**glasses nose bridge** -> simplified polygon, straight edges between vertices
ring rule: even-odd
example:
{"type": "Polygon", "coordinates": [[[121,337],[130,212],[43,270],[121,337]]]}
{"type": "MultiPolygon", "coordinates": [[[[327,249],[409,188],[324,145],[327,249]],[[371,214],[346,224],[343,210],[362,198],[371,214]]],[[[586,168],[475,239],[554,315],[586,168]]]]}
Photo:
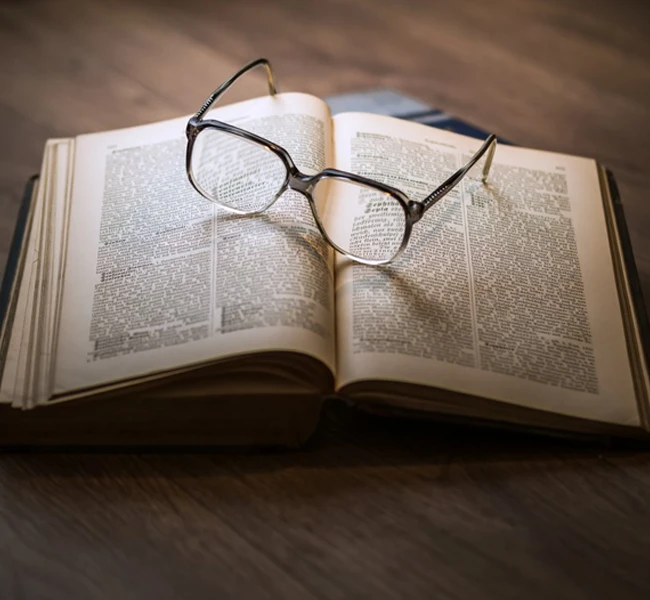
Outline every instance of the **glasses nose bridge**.
{"type": "Polygon", "coordinates": [[[288,187],[293,190],[309,195],[310,194],[314,184],[313,177],[304,174],[296,169],[291,169],[289,173],[288,187]]]}

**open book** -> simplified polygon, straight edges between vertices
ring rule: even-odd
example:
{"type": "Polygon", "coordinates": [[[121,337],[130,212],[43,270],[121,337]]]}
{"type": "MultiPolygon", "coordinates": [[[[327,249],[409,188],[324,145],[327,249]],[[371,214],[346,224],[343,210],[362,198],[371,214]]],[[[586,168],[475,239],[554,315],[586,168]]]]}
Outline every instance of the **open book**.
{"type": "MultiPolygon", "coordinates": [[[[334,252],[322,239],[304,197],[287,191],[264,215],[233,216],[201,197],[188,182],[184,166],[186,117],[147,126],[47,141],[39,180],[35,183],[0,338],[0,443],[45,444],[299,444],[315,429],[323,399],[334,396],[375,412],[416,411],[437,416],[584,433],[645,436],[650,427],[649,384],[643,341],[644,315],[636,304],[616,216],[617,206],[604,169],[591,159],[507,146],[498,147],[487,184],[482,184],[480,164],[419,222],[403,255],[389,266],[362,266],[334,252]]],[[[309,95],[288,92],[218,108],[210,116],[243,127],[286,147],[303,173],[314,173],[328,166],[365,175],[421,198],[465,162],[481,144],[476,139],[385,116],[348,112],[332,117],[325,102],[309,95]]],[[[334,198],[327,219],[348,224],[345,205],[334,198]]]]}

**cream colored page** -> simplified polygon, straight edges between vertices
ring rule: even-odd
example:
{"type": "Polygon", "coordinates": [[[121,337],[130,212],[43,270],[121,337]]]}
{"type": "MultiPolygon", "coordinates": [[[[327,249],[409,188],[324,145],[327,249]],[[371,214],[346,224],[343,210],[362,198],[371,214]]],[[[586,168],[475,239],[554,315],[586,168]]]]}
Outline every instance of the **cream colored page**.
{"type": "Polygon", "coordinates": [[[72,167],[73,140],[65,139],[57,142],[52,168],[52,180],[47,192],[46,205],[48,213],[46,221],[47,225],[44,238],[43,269],[43,282],[41,287],[42,301],[42,311],[35,326],[37,330],[34,361],[33,384],[30,394],[29,403],[30,407],[41,401],[46,401],[51,385],[51,381],[57,313],[60,308],[60,298],[63,260],[65,249],[65,234],[67,218],[69,181],[72,167]]]}
{"type": "MultiPolygon", "coordinates": [[[[462,185],[436,205],[416,224],[406,253],[389,267],[365,267],[337,256],[337,387],[361,380],[394,380],[433,386],[562,414],[628,425],[639,423],[608,242],[596,166],[592,160],[499,145],[487,187],[480,182],[480,165],[462,185]]],[[[335,167],[379,179],[407,192],[413,199],[422,199],[469,158],[481,142],[455,134],[391,118],[349,113],[334,117],[335,167]]],[[[343,210],[336,219],[346,219],[343,210]]]]}
{"type": "MultiPolygon", "coordinates": [[[[67,260],[55,380],[58,393],[225,356],[264,350],[295,351],[312,355],[334,367],[332,257],[319,235],[305,199],[292,192],[284,194],[264,215],[242,217],[230,215],[192,190],[185,173],[186,117],[159,124],[77,138],[67,260]]],[[[331,121],[325,103],[304,94],[282,94],[211,110],[209,117],[226,121],[258,133],[286,148],[305,172],[323,169],[330,155],[331,121]]]]}

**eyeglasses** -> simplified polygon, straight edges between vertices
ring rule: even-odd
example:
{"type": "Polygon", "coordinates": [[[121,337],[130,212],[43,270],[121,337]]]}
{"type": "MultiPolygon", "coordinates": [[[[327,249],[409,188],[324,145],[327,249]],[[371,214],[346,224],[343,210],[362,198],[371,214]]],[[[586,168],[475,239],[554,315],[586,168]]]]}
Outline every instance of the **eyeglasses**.
{"type": "Polygon", "coordinates": [[[317,226],[326,241],[337,251],[358,262],[370,265],[388,264],[397,258],[406,247],[414,224],[433,206],[453,189],[482,157],[487,154],[481,181],[486,182],[496,147],[496,136],[490,135],[470,160],[421,201],[410,199],[404,192],[378,181],[340,170],[328,168],[314,175],[307,175],[300,171],[287,151],[277,144],[251,132],[221,121],[203,118],[210,107],[245,73],[257,67],[265,67],[270,95],[278,93],[271,66],[267,59],[258,59],[246,65],[216,89],[187,124],[186,171],[191,184],[205,198],[235,214],[252,215],[264,212],[288,189],[297,191],[307,198],[317,226]],[[328,205],[345,207],[345,214],[349,219],[347,226],[329,224],[324,213],[328,205]]]}

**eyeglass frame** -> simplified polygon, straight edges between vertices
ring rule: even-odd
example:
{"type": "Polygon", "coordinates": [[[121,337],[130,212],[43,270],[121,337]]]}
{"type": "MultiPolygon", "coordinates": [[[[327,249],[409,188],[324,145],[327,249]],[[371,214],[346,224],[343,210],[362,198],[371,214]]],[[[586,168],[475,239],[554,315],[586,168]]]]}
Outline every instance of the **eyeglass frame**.
{"type": "Polygon", "coordinates": [[[422,201],[410,199],[404,192],[387,184],[349,172],[331,168],[327,168],[314,175],[306,175],[297,168],[288,151],[281,146],[256,134],[224,122],[212,119],[203,119],[204,115],[217,100],[244,74],[258,67],[265,67],[270,96],[276,96],[278,90],[270,62],[263,57],[248,63],[213,91],[200,108],[189,120],[186,127],[187,146],[186,151],[186,172],[189,180],[195,190],[205,198],[232,213],[252,216],[268,210],[287,189],[297,191],[307,198],[318,229],[328,244],[341,254],[357,262],[373,266],[386,265],[392,263],[402,254],[409,242],[413,225],[419,221],[427,211],[451,191],[465,176],[472,167],[487,153],[482,175],[482,182],[486,183],[497,145],[497,137],[493,134],[489,135],[479,149],[466,164],[449,177],[422,201]],[[285,166],[286,174],[283,184],[269,203],[259,210],[247,211],[236,209],[211,198],[194,177],[191,164],[193,147],[200,133],[208,129],[216,129],[257,144],[279,157],[285,166]],[[364,259],[340,248],[328,235],[318,213],[312,191],[321,180],[328,178],[343,180],[375,189],[393,197],[400,204],[405,214],[405,225],[404,234],[399,248],[390,259],[364,259]]]}

